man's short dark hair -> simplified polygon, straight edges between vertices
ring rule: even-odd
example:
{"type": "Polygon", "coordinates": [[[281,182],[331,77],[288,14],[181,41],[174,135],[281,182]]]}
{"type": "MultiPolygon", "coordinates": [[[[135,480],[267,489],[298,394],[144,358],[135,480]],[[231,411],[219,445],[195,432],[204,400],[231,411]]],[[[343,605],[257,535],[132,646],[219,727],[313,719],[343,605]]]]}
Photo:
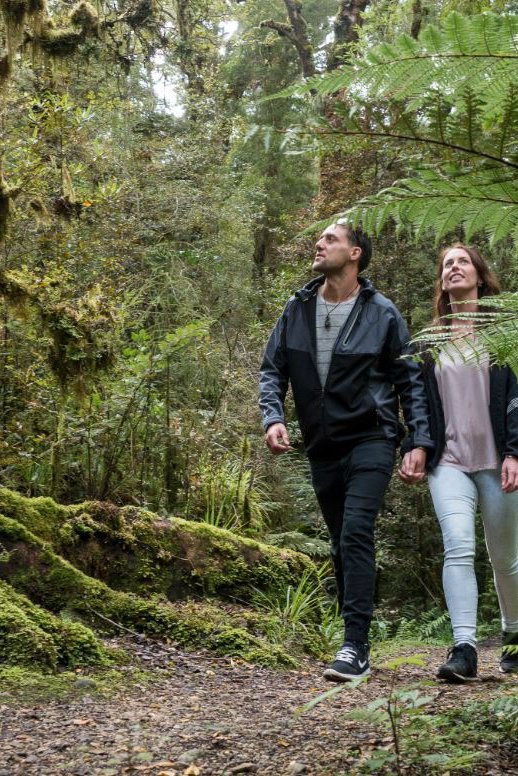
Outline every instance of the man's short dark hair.
{"type": "Polygon", "coordinates": [[[359,273],[367,268],[370,262],[372,255],[372,245],[370,237],[366,234],[360,226],[353,228],[351,224],[344,221],[339,221],[336,223],[347,231],[349,240],[354,247],[359,247],[361,250],[361,254],[358,265],[359,269],[359,273]]]}

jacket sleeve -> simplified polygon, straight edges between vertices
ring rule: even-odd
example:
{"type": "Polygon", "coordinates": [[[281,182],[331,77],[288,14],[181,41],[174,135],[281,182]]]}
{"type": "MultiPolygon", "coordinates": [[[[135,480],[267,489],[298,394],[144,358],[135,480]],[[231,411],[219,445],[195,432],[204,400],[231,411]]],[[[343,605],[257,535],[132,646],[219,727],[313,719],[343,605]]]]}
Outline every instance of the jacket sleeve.
{"type": "Polygon", "coordinates": [[[259,386],[259,405],[262,416],[262,423],[265,430],[274,423],[284,423],[284,402],[289,383],[289,377],[286,350],[286,329],[289,305],[289,301],[281,316],[278,320],[268,340],[260,369],[259,386]]]}
{"type": "Polygon", "coordinates": [[[518,456],[518,383],[517,378],[510,366],[508,370],[506,398],[506,423],[505,454],[509,455],[518,456]]]}
{"type": "Polygon", "coordinates": [[[424,381],[420,365],[410,357],[414,351],[410,345],[410,335],[399,311],[394,306],[393,311],[394,315],[389,328],[387,345],[388,351],[389,377],[399,397],[404,419],[408,432],[401,446],[403,453],[419,446],[431,451],[435,448],[431,435],[428,403],[424,381]]]}

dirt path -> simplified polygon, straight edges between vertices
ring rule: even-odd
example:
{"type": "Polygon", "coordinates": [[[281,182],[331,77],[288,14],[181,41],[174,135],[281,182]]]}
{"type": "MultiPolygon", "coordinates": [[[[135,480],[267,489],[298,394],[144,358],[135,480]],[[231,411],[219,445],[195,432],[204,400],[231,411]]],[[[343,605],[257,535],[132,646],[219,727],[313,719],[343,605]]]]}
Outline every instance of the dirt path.
{"type": "MultiPolygon", "coordinates": [[[[367,725],[344,719],[344,712],[352,708],[361,708],[374,698],[386,696],[394,679],[393,671],[375,666],[371,680],[353,690],[344,691],[301,715],[296,710],[331,687],[321,679],[322,664],[308,663],[299,671],[277,672],[202,655],[192,656],[149,643],[133,648],[140,665],[151,665],[164,676],[156,683],[135,687],[109,700],[86,694],[64,701],[14,708],[0,703],[0,776],[50,776],[58,773],[76,776],[138,774],[154,776],[229,776],[252,773],[261,776],[296,776],[300,774],[335,776],[349,773],[361,752],[390,743],[390,738],[367,725]]],[[[462,687],[434,683],[424,690],[435,697],[426,710],[431,713],[489,698],[502,689],[516,690],[518,678],[502,677],[497,670],[497,646],[489,644],[480,649],[481,681],[462,687]]],[[[426,658],[426,668],[404,665],[399,669],[397,680],[399,687],[431,677],[444,656],[445,649],[418,650],[426,658]]],[[[463,773],[518,774],[518,751],[511,744],[512,751],[483,769],[470,768],[463,773]]],[[[416,774],[424,771],[413,769],[409,773],[416,774]]]]}

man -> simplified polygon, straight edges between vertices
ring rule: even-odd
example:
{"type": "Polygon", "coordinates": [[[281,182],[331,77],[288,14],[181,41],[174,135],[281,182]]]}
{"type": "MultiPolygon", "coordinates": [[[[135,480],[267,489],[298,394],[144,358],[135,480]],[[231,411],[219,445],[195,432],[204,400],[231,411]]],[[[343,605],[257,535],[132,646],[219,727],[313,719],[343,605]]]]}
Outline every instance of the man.
{"type": "Polygon", "coordinates": [[[317,242],[313,270],[321,274],[290,298],[268,341],[260,373],[260,400],[266,444],[273,454],[283,454],[291,448],[284,418],[284,399],[290,382],[297,414],[312,473],[312,481],[329,532],[340,607],[345,625],[344,644],[323,676],[330,681],[347,681],[370,674],[368,634],[373,611],[375,576],[374,523],[393,470],[395,450],[404,434],[398,416],[400,400],[408,433],[403,446],[405,451],[399,475],[409,484],[423,480],[427,449],[434,449],[429,433],[427,400],[418,365],[410,359],[400,357],[408,352],[409,333],[395,304],[377,292],[369,281],[358,276],[368,266],[372,252],[370,240],[362,230],[338,221],[324,230],[317,242]]]}

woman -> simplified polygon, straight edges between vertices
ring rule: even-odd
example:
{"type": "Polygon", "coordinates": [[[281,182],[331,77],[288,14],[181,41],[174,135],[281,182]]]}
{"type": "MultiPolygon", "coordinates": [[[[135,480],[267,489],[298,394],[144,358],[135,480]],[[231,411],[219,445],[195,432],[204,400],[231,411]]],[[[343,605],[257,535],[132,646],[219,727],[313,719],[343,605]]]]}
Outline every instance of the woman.
{"type": "Polygon", "coordinates": [[[444,540],[443,586],[453,629],[454,644],[445,663],[439,668],[438,677],[451,682],[462,682],[475,679],[477,674],[476,623],[478,593],[474,569],[475,541],[475,513],[479,502],[501,612],[504,648],[499,669],[505,673],[518,671],[518,649],[505,650],[506,645],[518,645],[518,383],[510,367],[489,366],[489,360],[473,330],[473,322],[455,315],[478,312],[478,298],[499,294],[498,280],[475,248],[458,243],[443,250],[439,258],[435,299],[435,323],[448,327],[450,338],[437,360],[426,360],[424,370],[430,404],[432,434],[436,443],[436,450],[429,464],[429,488],[444,540]]]}

